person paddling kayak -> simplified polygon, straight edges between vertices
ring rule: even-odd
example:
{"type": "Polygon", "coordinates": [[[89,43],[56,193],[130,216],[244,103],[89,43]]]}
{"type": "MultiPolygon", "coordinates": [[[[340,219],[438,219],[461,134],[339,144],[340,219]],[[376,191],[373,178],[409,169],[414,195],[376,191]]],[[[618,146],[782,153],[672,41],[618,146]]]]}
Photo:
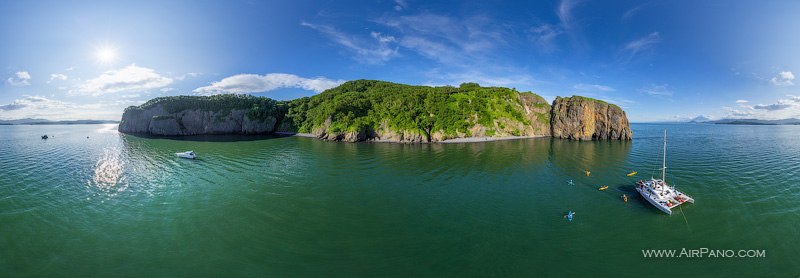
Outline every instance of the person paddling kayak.
{"type": "Polygon", "coordinates": [[[566,218],[571,222],[573,219],[574,214],[575,216],[575,212],[571,211],[569,211],[567,215],[563,216],[566,218]]]}

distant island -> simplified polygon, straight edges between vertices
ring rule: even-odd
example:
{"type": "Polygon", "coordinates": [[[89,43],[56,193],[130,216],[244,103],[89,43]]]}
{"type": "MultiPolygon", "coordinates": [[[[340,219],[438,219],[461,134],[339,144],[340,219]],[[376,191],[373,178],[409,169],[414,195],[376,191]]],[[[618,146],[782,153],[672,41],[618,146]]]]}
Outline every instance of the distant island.
{"type": "Polygon", "coordinates": [[[743,125],[800,125],[800,119],[790,118],[791,119],[771,120],[747,119],[726,119],[711,121],[708,123],[720,124],[743,125]]]}
{"type": "Polygon", "coordinates": [[[120,121],[106,120],[74,120],[58,121],[54,121],[43,119],[38,119],[24,118],[26,119],[6,120],[0,120],[0,125],[59,125],[82,124],[116,124],[120,121]]]}
{"type": "Polygon", "coordinates": [[[556,98],[551,105],[538,95],[500,87],[483,87],[475,83],[463,83],[459,87],[447,86],[436,87],[407,85],[375,80],[354,80],[316,95],[288,101],[282,101],[247,95],[181,96],[155,98],[141,105],[126,108],[119,125],[119,132],[164,136],[176,136],[210,134],[254,134],[297,133],[333,141],[439,142],[455,139],[476,138],[493,139],[548,136],[578,140],[610,139],[619,140],[631,140],[632,134],[625,112],[618,106],[594,99],[578,96],[556,98]]]}
{"type": "Polygon", "coordinates": [[[701,115],[701,116],[696,117],[689,121],[691,123],[699,123],[718,124],[741,125],[800,125],[800,119],[792,118],[776,120],[750,119],[736,119],[730,118],[726,119],[714,120],[709,119],[701,115]]]}

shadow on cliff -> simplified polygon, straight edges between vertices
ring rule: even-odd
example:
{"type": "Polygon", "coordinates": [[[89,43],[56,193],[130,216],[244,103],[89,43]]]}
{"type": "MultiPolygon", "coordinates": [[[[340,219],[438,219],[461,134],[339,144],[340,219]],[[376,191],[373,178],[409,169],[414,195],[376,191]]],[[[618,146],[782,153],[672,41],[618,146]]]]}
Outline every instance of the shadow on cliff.
{"type": "Polygon", "coordinates": [[[258,135],[207,135],[172,136],[157,136],[146,134],[140,134],[124,133],[125,136],[130,136],[147,139],[163,139],[179,141],[208,142],[230,142],[253,141],[276,139],[291,137],[294,135],[288,134],[280,134],[258,135]]]}

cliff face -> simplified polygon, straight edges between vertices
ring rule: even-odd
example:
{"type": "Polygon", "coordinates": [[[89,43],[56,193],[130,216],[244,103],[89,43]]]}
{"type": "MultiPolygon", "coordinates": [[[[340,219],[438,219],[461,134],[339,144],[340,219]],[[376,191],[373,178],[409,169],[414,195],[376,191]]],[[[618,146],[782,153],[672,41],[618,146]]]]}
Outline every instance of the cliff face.
{"type": "Polygon", "coordinates": [[[238,109],[211,111],[198,109],[174,111],[170,112],[161,104],[154,104],[145,108],[131,107],[125,110],[119,125],[118,130],[125,133],[135,133],[166,136],[176,136],[210,134],[266,134],[274,132],[278,125],[279,118],[274,116],[267,116],[260,119],[253,119],[246,114],[248,110],[238,109]]]}
{"type": "Polygon", "coordinates": [[[553,137],[577,140],[609,139],[624,140],[632,140],[632,133],[625,112],[617,106],[597,100],[576,96],[564,98],[558,97],[554,100],[551,112],[551,128],[553,137]]]}
{"type": "Polygon", "coordinates": [[[439,132],[432,133],[430,141],[424,132],[413,130],[407,130],[392,128],[384,120],[377,129],[366,128],[355,131],[335,131],[331,129],[332,117],[329,117],[322,126],[312,129],[312,135],[319,139],[325,140],[351,142],[368,141],[383,142],[412,143],[435,142],[444,140],[439,132]]]}
{"type": "Polygon", "coordinates": [[[526,117],[530,123],[529,127],[530,131],[529,133],[537,135],[548,136],[553,135],[550,127],[551,107],[541,96],[530,93],[520,93],[520,99],[525,112],[526,117]]]}

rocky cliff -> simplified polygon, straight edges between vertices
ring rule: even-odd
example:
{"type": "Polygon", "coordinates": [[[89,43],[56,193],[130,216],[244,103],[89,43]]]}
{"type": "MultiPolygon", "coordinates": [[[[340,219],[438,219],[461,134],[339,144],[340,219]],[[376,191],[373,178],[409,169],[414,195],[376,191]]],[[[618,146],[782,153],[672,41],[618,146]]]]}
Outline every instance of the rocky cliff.
{"type": "Polygon", "coordinates": [[[309,133],[320,139],[346,142],[374,141],[412,143],[421,142],[438,142],[450,139],[477,137],[545,136],[578,140],[609,139],[631,140],[631,132],[625,113],[619,107],[600,101],[581,97],[557,98],[552,106],[536,94],[498,87],[482,87],[474,83],[465,83],[459,87],[445,86],[441,87],[415,86],[372,80],[358,80],[348,82],[317,95],[286,102],[246,95],[182,96],[156,98],[142,105],[127,107],[119,126],[120,132],[171,136],[209,134],[266,134],[282,131],[309,133]]]}
{"type": "Polygon", "coordinates": [[[167,98],[154,99],[140,106],[128,107],[124,112],[118,128],[119,132],[169,136],[197,135],[206,134],[268,134],[276,131],[286,111],[278,108],[274,100],[265,101],[261,99],[244,96],[237,96],[229,95],[218,97],[181,97],[184,101],[167,98]],[[189,103],[184,102],[186,98],[195,98],[189,103]],[[202,103],[205,105],[191,105],[202,103]]]}
{"type": "Polygon", "coordinates": [[[598,100],[577,96],[562,98],[557,96],[553,103],[551,113],[551,128],[553,137],[577,140],[609,139],[624,140],[632,140],[632,132],[628,120],[624,111],[618,106],[598,100]]]}

